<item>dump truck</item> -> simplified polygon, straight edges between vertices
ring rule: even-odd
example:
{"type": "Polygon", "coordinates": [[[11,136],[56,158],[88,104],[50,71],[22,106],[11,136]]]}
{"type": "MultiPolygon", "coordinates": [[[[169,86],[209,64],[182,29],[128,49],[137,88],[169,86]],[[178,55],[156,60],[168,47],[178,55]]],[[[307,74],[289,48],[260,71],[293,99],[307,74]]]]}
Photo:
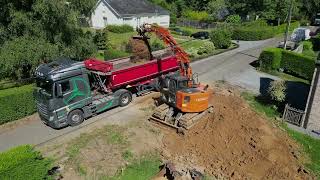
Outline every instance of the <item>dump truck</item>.
{"type": "Polygon", "coordinates": [[[47,64],[43,64],[38,67],[35,72],[36,80],[36,88],[34,94],[36,100],[37,110],[42,121],[47,125],[55,129],[60,129],[69,126],[76,126],[80,124],[85,120],[95,115],[119,106],[123,107],[128,105],[132,100],[133,94],[142,95],[148,92],[159,89],[159,77],[164,76],[168,74],[175,73],[179,70],[179,64],[176,56],[172,54],[156,57],[152,55],[153,59],[138,63],[134,63],[128,58],[117,59],[104,62],[94,59],[88,59],[82,62],[77,62],[67,58],[60,58],[53,62],[47,64]]]}

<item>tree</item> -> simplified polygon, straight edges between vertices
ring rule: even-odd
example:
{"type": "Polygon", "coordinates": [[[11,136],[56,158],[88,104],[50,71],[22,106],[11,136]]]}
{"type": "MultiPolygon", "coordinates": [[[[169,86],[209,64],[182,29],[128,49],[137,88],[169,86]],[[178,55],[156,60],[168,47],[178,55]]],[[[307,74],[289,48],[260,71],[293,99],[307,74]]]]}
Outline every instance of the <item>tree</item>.
{"type": "Polygon", "coordinates": [[[207,11],[209,12],[210,16],[214,18],[215,19],[222,19],[223,17],[221,16],[221,12],[227,7],[225,3],[225,0],[213,0],[208,3],[207,11]]]}
{"type": "Polygon", "coordinates": [[[285,102],[286,95],[285,90],[286,92],[286,88],[285,81],[281,80],[279,80],[271,82],[270,86],[268,90],[268,91],[271,97],[271,99],[279,103],[283,102],[284,100],[285,102]]]}
{"type": "Polygon", "coordinates": [[[80,27],[78,19],[81,13],[88,14],[91,4],[89,0],[81,1],[73,1],[74,5],[68,4],[66,0],[57,0],[53,1],[49,0],[2,0],[0,4],[0,32],[0,78],[7,77],[17,79],[31,76],[36,66],[45,58],[48,62],[58,56],[69,56],[72,58],[82,59],[91,56],[97,49],[93,41],[93,35],[90,33],[84,33],[80,27]]]}
{"type": "Polygon", "coordinates": [[[98,0],[70,0],[70,7],[75,11],[77,11],[81,14],[79,15],[84,15],[88,17],[90,14],[95,5],[96,5],[97,1],[98,0]]]}
{"type": "Polygon", "coordinates": [[[24,36],[13,39],[15,40],[8,41],[4,44],[0,51],[0,78],[9,77],[16,79],[27,78],[31,77],[36,67],[44,60],[49,61],[53,58],[59,56],[58,46],[51,43],[42,38],[34,38],[27,36],[24,36]]]}

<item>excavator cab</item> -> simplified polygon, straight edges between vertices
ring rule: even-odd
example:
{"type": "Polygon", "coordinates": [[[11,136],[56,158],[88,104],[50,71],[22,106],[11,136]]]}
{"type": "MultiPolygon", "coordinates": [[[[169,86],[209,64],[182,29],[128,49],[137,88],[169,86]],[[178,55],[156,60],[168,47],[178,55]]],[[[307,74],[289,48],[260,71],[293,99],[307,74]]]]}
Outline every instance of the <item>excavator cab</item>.
{"type": "Polygon", "coordinates": [[[212,93],[208,88],[208,86],[202,86],[197,83],[194,79],[189,80],[186,76],[170,76],[166,77],[164,85],[160,92],[161,94],[161,101],[167,103],[172,106],[173,106],[183,112],[188,113],[196,113],[204,111],[208,109],[210,93],[212,93]]]}

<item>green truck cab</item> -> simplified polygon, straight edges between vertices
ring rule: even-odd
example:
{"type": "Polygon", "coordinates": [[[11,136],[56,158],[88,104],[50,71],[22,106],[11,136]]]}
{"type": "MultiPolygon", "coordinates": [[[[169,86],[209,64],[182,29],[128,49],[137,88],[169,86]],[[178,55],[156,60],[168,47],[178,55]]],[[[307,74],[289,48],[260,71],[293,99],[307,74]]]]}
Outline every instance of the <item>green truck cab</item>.
{"type": "Polygon", "coordinates": [[[75,126],[81,124],[86,119],[96,114],[115,107],[118,106],[126,106],[132,101],[132,93],[125,89],[120,89],[112,93],[99,93],[96,88],[96,83],[92,74],[85,66],[83,62],[76,62],[66,58],[60,58],[60,59],[52,63],[40,65],[35,72],[36,78],[36,83],[37,87],[34,93],[38,112],[41,119],[45,124],[55,129],[59,129],[68,126],[75,126]]]}

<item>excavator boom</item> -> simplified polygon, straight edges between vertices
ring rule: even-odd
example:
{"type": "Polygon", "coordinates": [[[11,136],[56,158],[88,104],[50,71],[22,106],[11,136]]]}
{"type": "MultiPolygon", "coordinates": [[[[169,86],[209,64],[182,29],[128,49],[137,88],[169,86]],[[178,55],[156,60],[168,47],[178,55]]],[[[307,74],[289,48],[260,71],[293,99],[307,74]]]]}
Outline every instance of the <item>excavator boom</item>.
{"type": "Polygon", "coordinates": [[[166,45],[170,47],[171,49],[175,54],[180,64],[180,71],[181,75],[187,77],[191,80],[192,78],[192,70],[190,64],[190,59],[188,53],[183,50],[179,45],[171,34],[169,30],[163,27],[153,24],[145,24],[138,28],[138,32],[140,36],[147,38],[146,33],[155,33],[158,38],[162,40],[165,44],[166,45]]]}
{"type": "Polygon", "coordinates": [[[164,103],[158,107],[150,118],[150,120],[178,129],[179,131],[188,130],[198,122],[198,120],[208,113],[212,112],[212,106],[208,105],[212,92],[208,87],[200,84],[196,84],[193,78],[192,69],[190,65],[190,60],[189,56],[179,45],[171,34],[169,30],[161,26],[150,24],[145,24],[136,30],[145,42],[150,38],[145,33],[155,33],[157,37],[161,39],[175,54],[180,64],[180,76],[174,75],[168,75],[161,81],[162,83],[160,90],[160,100],[164,103]]]}

